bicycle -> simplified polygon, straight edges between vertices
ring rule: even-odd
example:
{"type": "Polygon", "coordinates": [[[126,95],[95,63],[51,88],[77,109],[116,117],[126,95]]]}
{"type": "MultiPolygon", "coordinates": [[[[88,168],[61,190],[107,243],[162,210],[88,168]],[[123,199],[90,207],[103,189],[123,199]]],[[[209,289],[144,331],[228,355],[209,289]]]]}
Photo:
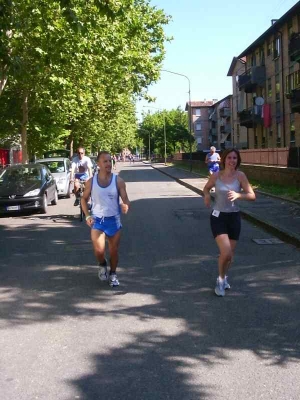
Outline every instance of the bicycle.
{"type": "Polygon", "coordinates": [[[79,206],[80,208],[80,221],[82,222],[84,218],[84,214],[81,203],[81,198],[82,198],[85,187],[85,181],[80,180],[80,186],[78,192],[79,193],[78,196],[80,200],[79,206]]]}

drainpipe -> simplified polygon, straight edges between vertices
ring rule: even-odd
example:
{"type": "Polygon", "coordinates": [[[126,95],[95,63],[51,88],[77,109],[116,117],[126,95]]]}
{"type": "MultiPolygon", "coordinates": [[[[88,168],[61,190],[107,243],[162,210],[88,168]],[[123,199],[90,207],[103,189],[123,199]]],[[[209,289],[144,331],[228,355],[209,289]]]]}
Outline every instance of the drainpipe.
{"type": "Polygon", "coordinates": [[[282,90],[282,100],[283,120],[283,143],[285,148],[286,146],[286,131],[285,112],[285,90],[284,86],[285,84],[284,75],[283,64],[284,66],[283,59],[283,48],[282,31],[276,29],[280,36],[280,48],[281,66],[281,70],[282,90]]]}

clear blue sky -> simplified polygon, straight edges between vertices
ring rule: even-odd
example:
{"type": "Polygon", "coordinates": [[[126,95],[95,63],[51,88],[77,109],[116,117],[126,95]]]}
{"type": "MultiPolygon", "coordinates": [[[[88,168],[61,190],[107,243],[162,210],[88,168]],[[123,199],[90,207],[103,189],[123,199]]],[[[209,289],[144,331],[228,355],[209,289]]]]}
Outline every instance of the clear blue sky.
{"type": "MultiPolygon", "coordinates": [[[[164,10],[166,14],[171,15],[172,21],[165,28],[166,35],[175,37],[172,42],[166,44],[166,56],[162,68],[187,75],[191,83],[191,101],[220,99],[232,93],[231,78],[227,74],[233,57],[237,56],[271,26],[271,19],[278,19],[297,3],[296,1],[282,0],[253,0],[249,2],[230,0],[215,0],[211,1],[197,0],[150,0],[150,4],[164,10]]],[[[157,98],[155,103],[151,103],[148,107],[156,107],[170,110],[180,106],[183,110],[188,99],[188,79],[168,73],[162,71],[160,81],[149,88],[149,94],[157,98]]],[[[142,101],[137,104],[138,116],[143,112],[147,112],[148,102],[142,101]]],[[[152,113],[157,110],[149,108],[152,113]]]]}

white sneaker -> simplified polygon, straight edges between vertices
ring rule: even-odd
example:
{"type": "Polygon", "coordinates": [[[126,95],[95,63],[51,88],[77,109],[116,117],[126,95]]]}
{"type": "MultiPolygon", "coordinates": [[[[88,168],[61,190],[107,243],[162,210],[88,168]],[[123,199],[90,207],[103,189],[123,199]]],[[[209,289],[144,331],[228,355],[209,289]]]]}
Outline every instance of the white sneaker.
{"type": "Polygon", "coordinates": [[[225,296],[225,287],[224,285],[225,281],[224,279],[222,283],[220,283],[219,278],[217,278],[215,290],[215,294],[218,296],[222,296],[221,297],[225,296]]]}
{"type": "Polygon", "coordinates": [[[119,281],[118,281],[116,273],[111,273],[109,276],[109,285],[112,287],[119,286],[119,281]]]}
{"type": "MultiPolygon", "coordinates": [[[[98,277],[100,281],[106,281],[108,280],[107,265],[99,265],[98,277]]],[[[105,261],[106,263],[106,260],[105,261]]]]}
{"type": "Polygon", "coordinates": [[[224,289],[227,290],[231,289],[231,287],[228,281],[228,276],[225,276],[224,283],[224,289]]]}

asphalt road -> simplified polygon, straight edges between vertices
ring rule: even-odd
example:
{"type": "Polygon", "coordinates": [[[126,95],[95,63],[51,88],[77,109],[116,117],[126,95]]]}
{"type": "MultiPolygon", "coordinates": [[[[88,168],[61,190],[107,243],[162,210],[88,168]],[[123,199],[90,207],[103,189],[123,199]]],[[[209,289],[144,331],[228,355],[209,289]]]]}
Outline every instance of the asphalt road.
{"type": "Polygon", "coordinates": [[[260,246],[253,242],[253,238],[270,238],[269,234],[245,221],[230,278],[232,289],[224,298],[217,298],[213,292],[217,271],[217,251],[209,227],[209,212],[204,206],[202,198],[149,166],[135,163],[123,165],[120,174],[126,181],[128,193],[132,203],[130,213],[124,217],[119,270],[120,287],[114,290],[97,279],[97,269],[89,238],[89,228],[78,220],[78,209],[72,206],[74,199],[61,199],[58,206],[51,206],[47,215],[29,215],[0,219],[0,240],[1,256],[0,279],[0,400],[62,399],[109,400],[145,400],[238,399],[298,400],[300,396],[300,251],[287,244],[260,246]]]}

